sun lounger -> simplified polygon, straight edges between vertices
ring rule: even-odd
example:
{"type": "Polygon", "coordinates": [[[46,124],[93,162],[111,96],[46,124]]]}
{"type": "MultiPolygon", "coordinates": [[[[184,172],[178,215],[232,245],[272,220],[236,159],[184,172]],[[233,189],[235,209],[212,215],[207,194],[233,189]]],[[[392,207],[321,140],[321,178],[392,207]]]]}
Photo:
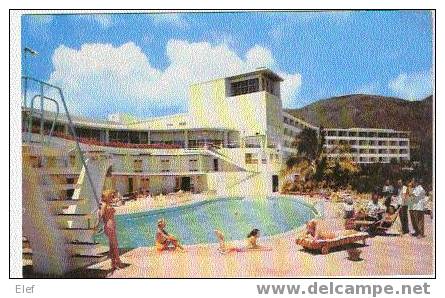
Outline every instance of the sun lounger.
{"type": "Polygon", "coordinates": [[[334,239],[324,240],[319,240],[302,237],[296,239],[296,244],[310,250],[321,250],[321,254],[328,254],[330,249],[336,247],[342,246],[360,241],[365,245],[366,239],[370,236],[366,233],[362,232],[358,232],[347,236],[342,236],[334,239]]]}
{"type": "Polygon", "coordinates": [[[394,217],[391,221],[378,220],[376,221],[360,220],[356,220],[352,219],[351,221],[346,224],[348,228],[352,227],[354,229],[358,231],[367,232],[371,232],[375,234],[383,234],[387,232],[392,226],[397,219],[399,215],[399,210],[397,210],[394,217]]]}

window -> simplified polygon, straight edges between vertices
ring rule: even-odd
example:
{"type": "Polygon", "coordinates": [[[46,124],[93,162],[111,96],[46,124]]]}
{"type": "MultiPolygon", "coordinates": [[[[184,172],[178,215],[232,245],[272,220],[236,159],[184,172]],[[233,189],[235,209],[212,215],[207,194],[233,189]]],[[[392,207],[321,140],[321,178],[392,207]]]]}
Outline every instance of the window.
{"type": "Polygon", "coordinates": [[[161,159],[161,172],[170,172],[170,160],[168,159],[161,159]]]}
{"type": "Polygon", "coordinates": [[[189,171],[193,172],[194,171],[198,171],[198,160],[196,159],[189,159],[189,171]]]}
{"type": "Polygon", "coordinates": [[[142,160],[138,159],[136,160],[134,160],[134,172],[142,172],[142,160]]]}
{"type": "Polygon", "coordinates": [[[139,136],[139,132],[135,132],[132,131],[128,132],[129,138],[130,143],[134,144],[138,144],[140,143],[139,136]]]}
{"type": "Polygon", "coordinates": [[[148,142],[148,134],[145,132],[140,132],[139,139],[141,144],[147,144],[148,142]]]}
{"type": "Polygon", "coordinates": [[[258,78],[253,78],[255,79],[250,79],[237,82],[231,83],[231,96],[235,96],[245,94],[251,93],[260,91],[259,90],[259,82],[258,78]]]}
{"type": "Polygon", "coordinates": [[[250,153],[246,153],[245,156],[245,163],[248,164],[257,164],[258,160],[254,157],[256,157],[255,154],[250,153]]]}

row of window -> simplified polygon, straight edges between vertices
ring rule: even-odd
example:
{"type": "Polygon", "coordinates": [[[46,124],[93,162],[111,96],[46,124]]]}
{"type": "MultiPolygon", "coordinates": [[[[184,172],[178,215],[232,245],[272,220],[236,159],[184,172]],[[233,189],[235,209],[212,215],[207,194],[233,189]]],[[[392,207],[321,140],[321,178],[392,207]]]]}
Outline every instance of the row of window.
{"type": "Polygon", "coordinates": [[[326,140],[326,144],[331,145],[350,145],[369,146],[408,146],[408,141],[386,141],[366,140],[334,140],[328,139],[330,140],[326,140]]]}
{"type": "MultiPolygon", "coordinates": [[[[385,157],[356,157],[352,159],[356,162],[367,163],[369,162],[372,163],[382,162],[380,163],[388,163],[392,161],[392,160],[399,161],[405,161],[410,160],[406,157],[391,157],[393,158],[385,157]]],[[[329,160],[335,160],[338,158],[336,157],[328,157],[329,160]]]]}
{"type": "Polygon", "coordinates": [[[259,78],[253,78],[235,82],[230,83],[230,96],[235,96],[252,93],[260,91],[265,91],[269,93],[274,95],[279,96],[278,91],[275,87],[275,83],[271,80],[265,77],[261,77],[261,87],[260,84],[259,78]]]}
{"type": "Polygon", "coordinates": [[[302,129],[300,128],[304,128],[304,126],[297,121],[292,119],[285,116],[283,118],[283,122],[286,124],[302,129]]]}
{"type": "Polygon", "coordinates": [[[334,130],[327,130],[326,132],[326,136],[338,136],[365,137],[369,137],[390,138],[409,138],[409,134],[404,132],[383,132],[361,131],[350,131],[338,130],[340,131],[334,130]]]}
{"type": "Polygon", "coordinates": [[[231,96],[235,96],[245,94],[251,93],[260,91],[259,90],[259,79],[257,78],[253,78],[255,79],[250,79],[231,83],[231,96]]]}
{"type": "MultiPolygon", "coordinates": [[[[163,172],[170,172],[171,170],[170,159],[160,159],[161,167],[160,171],[163,172]]],[[[198,159],[194,158],[195,159],[189,159],[189,166],[188,170],[191,172],[195,172],[199,171],[199,166],[198,159]]],[[[134,172],[143,172],[142,160],[141,159],[137,159],[133,161],[133,168],[134,172]]],[[[217,161],[214,160],[214,171],[218,171],[218,168],[217,161]]]]}
{"type": "Polygon", "coordinates": [[[294,130],[290,129],[284,128],[284,135],[292,137],[296,137],[298,134],[298,132],[294,130]]]}
{"type": "MultiPolygon", "coordinates": [[[[262,164],[267,164],[267,160],[266,156],[262,156],[261,159],[259,158],[257,154],[253,153],[246,153],[245,156],[245,163],[248,164],[257,164],[261,161],[262,164]]],[[[270,161],[279,161],[280,159],[279,154],[275,154],[271,153],[269,156],[270,161]]]]}
{"type": "MultiPolygon", "coordinates": [[[[350,153],[369,154],[407,154],[410,152],[406,149],[364,149],[350,148],[349,151],[350,153]]],[[[332,153],[340,153],[341,151],[341,149],[335,149],[328,152],[332,153]]]]}

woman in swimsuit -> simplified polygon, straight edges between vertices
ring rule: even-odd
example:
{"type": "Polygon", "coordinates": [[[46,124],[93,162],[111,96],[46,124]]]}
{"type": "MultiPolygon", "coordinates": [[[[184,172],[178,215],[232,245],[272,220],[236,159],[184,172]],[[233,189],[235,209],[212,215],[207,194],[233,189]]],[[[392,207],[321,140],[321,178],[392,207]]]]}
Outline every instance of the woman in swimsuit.
{"type": "Polygon", "coordinates": [[[356,233],[356,231],[352,230],[345,230],[333,231],[327,227],[326,223],[324,221],[320,220],[313,219],[306,223],[306,230],[303,236],[307,238],[311,238],[315,240],[325,240],[334,239],[339,237],[346,236],[356,233]]]}
{"type": "Polygon", "coordinates": [[[104,234],[108,237],[109,241],[109,250],[110,256],[112,263],[112,271],[117,269],[125,267],[121,262],[119,255],[118,241],[116,233],[116,223],[114,213],[115,215],[115,209],[111,205],[113,198],[113,191],[105,191],[102,195],[102,202],[100,210],[100,216],[104,223],[104,234]]]}
{"type": "Polygon", "coordinates": [[[248,234],[246,239],[247,243],[247,247],[239,247],[232,245],[228,245],[226,244],[224,234],[219,230],[218,229],[214,230],[214,234],[215,233],[219,243],[219,246],[218,251],[223,254],[234,252],[245,252],[251,250],[263,250],[268,251],[272,249],[258,244],[257,241],[260,235],[259,231],[258,229],[254,229],[248,234]]]}
{"type": "Polygon", "coordinates": [[[157,226],[157,230],[155,242],[156,248],[158,252],[160,252],[164,250],[168,250],[171,246],[175,249],[178,248],[182,251],[184,251],[184,249],[181,245],[178,239],[174,236],[168,233],[165,229],[166,225],[166,222],[163,218],[158,220],[157,226]]]}

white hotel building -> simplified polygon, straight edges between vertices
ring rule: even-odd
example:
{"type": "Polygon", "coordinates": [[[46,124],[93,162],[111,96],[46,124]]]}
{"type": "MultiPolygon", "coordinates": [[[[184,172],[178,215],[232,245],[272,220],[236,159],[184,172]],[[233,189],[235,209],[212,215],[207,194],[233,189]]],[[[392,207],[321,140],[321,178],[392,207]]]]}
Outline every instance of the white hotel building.
{"type": "Polygon", "coordinates": [[[324,129],[325,137],[324,149],[328,159],[334,159],[346,153],[341,152],[343,146],[347,146],[350,155],[356,163],[388,163],[394,160],[398,161],[410,161],[410,149],[409,132],[405,131],[397,131],[390,129],[354,128],[341,129],[339,128],[324,129]]]}
{"type": "MultiPolygon", "coordinates": [[[[114,116],[112,122],[76,117],[71,117],[83,150],[109,155],[112,161],[111,174],[104,187],[113,188],[124,194],[143,189],[155,194],[184,190],[197,192],[212,191],[223,195],[266,194],[279,191],[279,172],[282,168],[286,157],[297,152],[292,144],[299,132],[305,127],[320,131],[316,127],[283,111],[280,90],[281,77],[268,69],[258,69],[252,72],[195,84],[190,87],[188,113],[179,114],[126,123],[119,122],[119,117],[114,116]]],[[[350,144],[354,160],[359,163],[388,162],[392,159],[409,160],[409,137],[407,132],[377,129],[352,128],[348,129],[325,129],[325,147],[328,158],[337,158],[342,154],[335,150],[339,145],[350,144]]],[[[73,146],[74,142],[69,137],[68,118],[62,114],[55,120],[54,113],[44,111],[44,124],[40,123],[41,111],[33,109],[33,122],[29,122],[30,108],[23,107],[24,141],[29,136],[27,132],[31,126],[34,140],[38,139],[38,133],[48,134],[54,121],[54,130],[51,138],[54,146],[73,146]]],[[[78,174],[80,168],[75,166],[74,157],[65,156],[67,160],[58,161],[73,166],[73,175],[78,174]]]]}

